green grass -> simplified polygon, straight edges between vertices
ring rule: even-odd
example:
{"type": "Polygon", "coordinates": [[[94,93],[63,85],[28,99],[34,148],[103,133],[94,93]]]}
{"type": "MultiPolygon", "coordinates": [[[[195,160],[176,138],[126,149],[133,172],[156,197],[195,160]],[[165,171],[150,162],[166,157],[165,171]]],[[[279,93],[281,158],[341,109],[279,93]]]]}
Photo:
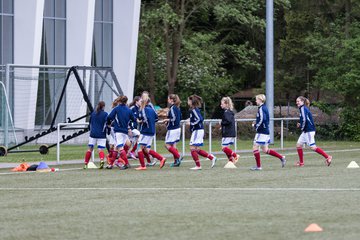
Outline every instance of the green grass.
{"type": "MultiPolygon", "coordinates": [[[[4,157],[0,157],[0,162],[20,162],[25,161],[29,162],[46,161],[56,161],[56,147],[54,147],[49,149],[49,153],[45,155],[42,155],[37,152],[14,153],[10,153],[4,157]]],[[[61,161],[83,159],[87,148],[87,144],[81,145],[68,145],[64,144],[59,148],[61,149],[60,158],[61,161]]],[[[354,142],[348,142],[326,141],[324,142],[318,141],[318,146],[323,146],[325,150],[330,149],[334,149],[339,147],[344,148],[360,148],[360,143],[354,142]]],[[[251,151],[252,147],[252,140],[251,139],[247,140],[237,140],[237,150],[242,151],[244,150],[251,151]]],[[[217,152],[221,151],[221,139],[213,139],[212,144],[212,151],[217,152]]],[[[164,147],[164,142],[161,140],[157,140],[157,151],[161,154],[169,154],[164,147]]],[[[284,141],[284,148],[295,148],[296,142],[294,141],[284,141]]],[[[40,145],[33,146],[24,146],[19,149],[38,149],[40,145]]],[[[270,148],[280,148],[280,141],[275,139],[275,143],[270,148]]],[[[207,151],[209,150],[209,143],[207,139],[204,141],[204,145],[203,149],[207,151]]],[[[190,153],[188,139],[185,143],[185,152],[190,153]]],[[[177,146],[180,152],[182,151],[182,143],[180,142],[177,146]]]]}
{"type": "Polygon", "coordinates": [[[61,170],[54,173],[25,173],[4,175],[8,170],[0,170],[1,187],[0,192],[1,215],[0,222],[1,239],[235,239],[359,239],[358,223],[360,218],[358,203],[360,196],[360,169],[347,169],[346,167],[353,159],[359,163],[359,143],[332,142],[321,145],[333,155],[333,164],[329,167],[324,165],[322,157],[309,151],[305,152],[305,168],[296,168],[293,163],[297,160],[296,151],[280,151],[287,155],[288,165],[282,170],[279,160],[262,154],[263,172],[252,172],[248,170],[255,163],[250,153],[242,153],[238,169],[223,169],[224,161],[219,161],[214,169],[209,169],[210,161],[202,161],[203,171],[194,172],[189,170],[194,164],[188,157],[180,168],[172,169],[167,165],[161,170],[156,167],[140,172],[130,169],[125,171],[115,170],[89,170],[73,169],[80,166],[60,166],[61,170]],[[318,223],[325,231],[316,233],[305,233],[304,229],[311,223],[318,223]],[[60,171],[71,167],[73,170],[60,171]]]}

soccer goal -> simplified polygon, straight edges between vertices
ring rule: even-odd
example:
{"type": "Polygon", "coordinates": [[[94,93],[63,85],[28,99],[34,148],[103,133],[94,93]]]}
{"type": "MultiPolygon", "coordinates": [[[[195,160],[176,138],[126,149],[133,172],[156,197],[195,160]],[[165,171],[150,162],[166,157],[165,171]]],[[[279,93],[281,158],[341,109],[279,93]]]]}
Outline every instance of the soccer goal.
{"type": "Polygon", "coordinates": [[[14,125],[12,116],[5,86],[1,81],[0,84],[0,117],[1,115],[0,122],[0,156],[3,156],[7,154],[7,147],[5,147],[11,145],[15,145],[17,144],[17,140],[14,125]]]}
{"type": "MultiPolygon", "coordinates": [[[[42,154],[46,154],[50,148],[57,146],[57,129],[59,123],[87,123],[95,105],[101,100],[106,102],[106,111],[110,111],[112,102],[115,97],[123,94],[122,90],[112,69],[108,67],[89,67],[75,66],[71,67],[57,66],[35,66],[13,65],[11,64],[7,66],[6,83],[10,93],[9,100],[9,105],[13,118],[18,143],[6,146],[7,154],[21,152],[37,152],[42,154]]],[[[75,144],[80,144],[76,139],[83,135],[87,139],[88,132],[88,128],[80,128],[78,129],[71,129],[71,132],[63,132],[61,144],[67,142],[75,144]]],[[[81,140],[81,144],[85,143],[81,140]]]]}

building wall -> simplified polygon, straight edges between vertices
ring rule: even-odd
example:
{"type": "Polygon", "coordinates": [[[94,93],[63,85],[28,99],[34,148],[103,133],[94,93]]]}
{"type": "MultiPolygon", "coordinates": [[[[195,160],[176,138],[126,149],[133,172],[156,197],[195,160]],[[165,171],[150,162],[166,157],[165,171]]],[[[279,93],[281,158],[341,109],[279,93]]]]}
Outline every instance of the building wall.
{"type": "MultiPolygon", "coordinates": [[[[112,58],[113,68],[123,92],[131,100],[133,96],[136,60],[137,43],[141,0],[113,0],[113,37],[112,58]]],[[[14,0],[14,51],[13,64],[40,65],[41,45],[43,31],[44,5],[46,0],[14,0]]],[[[63,65],[70,66],[76,65],[83,66],[90,66],[92,58],[95,9],[96,4],[96,0],[66,0],[66,63],[63,65]]],[[[16,91],[14,97],[14,112],[15,126],[20,128],[29,129],[34,127],[35,114],[38,85],[38,81],[27,81],[15,87],[16,91]]],[[[38,73],[35,69],[32,74],[38,77],[38,73]]]]}

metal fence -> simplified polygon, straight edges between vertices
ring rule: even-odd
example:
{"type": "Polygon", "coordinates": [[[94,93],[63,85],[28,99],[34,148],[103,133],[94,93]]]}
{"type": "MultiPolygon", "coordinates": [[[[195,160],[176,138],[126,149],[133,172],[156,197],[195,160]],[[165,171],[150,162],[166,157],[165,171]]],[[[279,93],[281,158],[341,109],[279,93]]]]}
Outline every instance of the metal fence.
{"type": "MultiPolygon", "coordinates": [[[[210,153],[212,152],[213,138],[213,128],[215,124],[219,124],[221,123],[221,119],[208,119],[204,120],[205,127],[206,125],[207,127],[206,131],[207,129],[208,139],[208,148],[210,153]]],[[[285,123],[289,121],[297,121],[300,119],[298,118],[273,118],[269,120],[273,120],[275,122],[280,122],[280,132],[279,130],[280,138],[280,148],[283,149],[284,147],[284,128],[285,130],[284,123],[285,123]]],[[[182,120],[181,123],[182,133],[181,131],[182,147],[182,155],[186,155],[186,125],[187,121],[182,120]]],[[[251,123],[257,119],[236,119],[235,121],[235,125],[236,133],[238,133],[238,123],[243,122],[247,122],[251,123]]],[[[234,150],[237,151],[237,146],[238,136],[235,136],[234,150]]],[[[155,136],[154,143],[154,148],[156,152],[156,134],[155,136]]]]}

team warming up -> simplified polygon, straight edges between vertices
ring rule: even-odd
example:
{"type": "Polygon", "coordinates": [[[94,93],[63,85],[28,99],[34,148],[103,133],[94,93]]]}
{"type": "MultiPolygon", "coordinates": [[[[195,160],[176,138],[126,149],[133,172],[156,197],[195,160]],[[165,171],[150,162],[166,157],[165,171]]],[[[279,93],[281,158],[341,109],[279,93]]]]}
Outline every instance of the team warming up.
{"type": "MultiPolygon", "coordinates": [[[[135,96],[133,102],[128,105],[126,96],[120,96],[113,101],[111,113],[104,112],[105,101],[100,101],[95,110],[91,113],[89,122],[90,132],[88,147],[84,158],[85,165],[83,169],[87,169],[95,145],[97,146],[100,163],[100,169],[111,169],[115,166],[122,170],[131,168],[128,157],[139,160],[139,166],[134,170],[145,170],[150,166],[155,166],[159,161],[159,168],[163,169],[167,159],[152,149],[152,143],[155,137],[158,115],[150,99],[148,92],[144,91],[140,96],[135,96]],[[107,149],[107,155],[105,155],[104,149],[107,149]],[[105,168],[105,157],[107,165],[105,168]]],[[[260,149],[265,153],[280,160],[280,165],[283,169],[286,164],[286,157],[269,148],[270,141],[269,112],[265,104],[267,97],[263,94],[255,95],[255,100],[258,107],[256,119],[252,124],[255,134],[253,142],[253,153],[256,165],[250,168],[253,172],[262,170],[260,154],[260,149]]],[[[189,169],[196,171],[202,169],[199,156],[209,159],[211,168],[216,165],[217,157],[200,148],[204,145],[204,119],[201,113],[202,98],[196,95],[192,95],[187,98],[187,104],[189,108],[189,118],[184,121],[189,126],[191,134],[190,141],[190,152],[195,166],[189,169]]],[[[296,145],[299,160],[295,165],[299,167],[304,167],[304,159],[303,148],[307,144],[311,149],[325,158],[325,165],[330,166],[333,158],[315,144],[315,124],[309,107],[311,101],[300,95],[296,100],[296,104],[299,109],[299,121],[296,126],[302,130],[296,145]]],[[[181,101],[178,95],[170,94],[167,99],[169,110],[166,117],[161,123],[166,124],[165,148],[172,156],[171,168],[180,167],[183,158],[180,154],[176,144],[180,141],[182,116],[180,108],[181,101]]],[[[225,154],[229,162],[236,164],[240,157],[231,147],[235,143],[236,132],[233,102],[230,97],[223,97],[219,103],[222,110],[221,127],[221,149],[225,154]]]]}

